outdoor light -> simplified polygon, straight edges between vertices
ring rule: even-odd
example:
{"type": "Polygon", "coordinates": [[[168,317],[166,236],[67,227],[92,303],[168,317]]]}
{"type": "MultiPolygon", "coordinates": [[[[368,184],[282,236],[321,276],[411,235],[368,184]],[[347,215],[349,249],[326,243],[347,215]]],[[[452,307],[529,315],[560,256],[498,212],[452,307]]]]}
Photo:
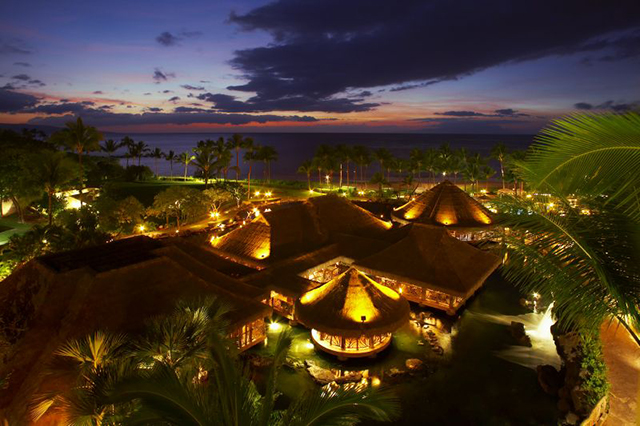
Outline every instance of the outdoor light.
{"type": "Polygon", "coordinates": [[[556,205],[552,202],[550,203],[548,203],[548,207],[551,208],[552,208],[556,205]]]}
{"type": "Polygon", "coordinates": [[[253,195],[258,196],[260,195],[260,191],[255,191],[255,194],[253,195]]]}
{"type": "Polygon", "coordinates": [[[269,330],[275,332],[277,332],[281,330],[282,326],[280,323],[276,322],[271,322],[269,325],[269,330]]]}
{"type": "Polygon", "coordinates": [[[305,347],[308,349],[313,349],[314,347],[313,343],[309,341],[308,340],[305,344],[305,347]]]}
{"type": "Polygon", "coordinates": [[[532,195],[530,194],[526,194],[526,198],[532,198],[532,195]]]}
{"type": "Polygon", "coordinates": [[[140,232],[144,232],[145,230],[145,226],[143,225],[139,225],[138,229],[139,229],[140,232]]]}
{"type": "Polygon", "coordinates": [[[265,193],[266,197],[271,197],[272,193],[273,192],[269,191],[265,193]]]}
{"type": "Polygon", "coordinates": [[[376,377],[372,377],[371,382],[371,386],[374,387],[378,387],[381,383],[381,382],[380,378],[376,377]]]}

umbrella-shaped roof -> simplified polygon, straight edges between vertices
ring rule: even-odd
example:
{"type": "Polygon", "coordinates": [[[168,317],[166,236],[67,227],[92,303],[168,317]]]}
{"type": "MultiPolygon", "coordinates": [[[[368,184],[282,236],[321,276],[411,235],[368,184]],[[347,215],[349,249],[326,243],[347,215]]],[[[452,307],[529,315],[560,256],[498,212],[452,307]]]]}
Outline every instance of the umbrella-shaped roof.
{"type": "Polygon", "coordinates": [[[363,273],[351,267],[349,270],[323,285],[306,293],[297,301],[295,310],[297,319],[306,326],[325,333],[347,337],[369,336],[392,332],[396,330],[407,322],[409,317],[409,304],[401,295],[389,288],[377,283],[363,273]]]}
{"type": "Polygon", "coordinates": [[[458,228],[479,228],[493,225],[493,219],[489,210],[450,181],[447,180],[424,192],[393,212],[393,218],[402,223],[408,223],[412,222],[438,226],[444,226],[458,228]]]}

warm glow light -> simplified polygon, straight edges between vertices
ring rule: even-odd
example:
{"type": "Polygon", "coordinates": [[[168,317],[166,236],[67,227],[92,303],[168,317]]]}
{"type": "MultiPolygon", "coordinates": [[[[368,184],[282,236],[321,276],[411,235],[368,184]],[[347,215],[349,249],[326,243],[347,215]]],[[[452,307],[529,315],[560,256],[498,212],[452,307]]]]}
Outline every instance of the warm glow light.
{"type": "Polygon", "coordinates": [[[487,192],[487,190],[485,189],[481,189],[481,191],[480,192],[484,194],[488,193],[487,192]]]}
{"type": "Polygon", "coordinates": [[[548,202],[548,207],[551,208],[552,208],[556,205],[552,202],[550,202],[549,204],[548,202]]]}
{"type": "Polygon", "coordinates": [[[145,226],[141,224],[141,225],[138,226],[139,233],[140,232],[144,232],[145,230],[145,226]]]}
{"type": "Polygon", "coordinates": [[[265,193],[266,198],[267,197],[271,197],[272,193],[273,192],[269,191],[265,193]]]}
{"type": "Polygon", "coordinates": [[[358,191],[358,195],[365,195],[365,192],[363,191],[358,191]]]}
{"type": "Polygon", "coordinates": [[[271,322],[269,325],[269,330],[274,332],[278,332],[282,329],[282,325],[280,323],[276,322],[271,322]]]}
{"type": "Polygon", "coordinates": [[[527,194],[526,197],[527,198],[532,198],[532,195],[531,194],[527,194]]]}
{"type": "Polygon", "coordinates": [[[380,378],[376,377],[372,377],[371,381],[371,385],[372,387],[376,387],[380,386],[381,382],[380,378]]]}
{"type": "Polygon", "coordinates": [[[260,194],[260,191],[255,191],[254,195],[257,196],[261,195],[260,194]]]}
{"type": "Polygon", "coordinates": [[[309,349],[313,349],[314,348],[314,344],[312,342],[308,341],[309,342],[305,343],[305,348],[309,349]]]}

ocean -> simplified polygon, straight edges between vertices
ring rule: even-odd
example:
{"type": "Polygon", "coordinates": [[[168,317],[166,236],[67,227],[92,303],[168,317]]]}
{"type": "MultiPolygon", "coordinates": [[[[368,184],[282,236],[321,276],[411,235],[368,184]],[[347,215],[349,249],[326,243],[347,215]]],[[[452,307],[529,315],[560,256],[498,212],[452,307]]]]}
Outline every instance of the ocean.
{"type": "MultiPolygon", "coordinates": [[[[317,147],[322,144],[334,145],[341,144],[366,146],[372,150],[385,147],[397,157],[408,158],[410,151],[415,148],[437,148],[447,141],[452,149],[464,147],[471,153],[478,153],[485,157],[489,156],[491,148],[498,142],[503,142],[509,150],[525,150],[532,142],[535,135],[516,135],[430,134],[346,133],[247,133],[243,136],[253,137],[255,144],[274,146],[279,155],[278,162],[271,163],[272,179],[288,179],[305,180],[306,176],[295,173],[302,162],[312,158],[317,147]]],[[[157,147],[165,152],[172,150],[178,154],[192,149],[201,140],[210,139],[214,140],[221,136],[227,139],[232,133],[138,133],[128,135],[136,141],[144,141],[153,149],[157,147]]],[[[158,168],[160,175],[169,175],[170,163],[165,160],[158,160],[158,168]]],[[[262,175],[262,164],[254,164],[253,176],[259,179],[262,175]]],[[[143,158],[141,163],[155,170],[154,158],[143,158]]],[[[126,134],[108,133],[104,137],[119,141],[126,134]]],[[[184,168],[180,164],[174,164],[174,175],[182,175],[184,168]]],[[[369,168],[368,175],[371,176],[379,168],[374,160],[369,168]]],[[[246,175],[248,165],[241,162],[242,175],[246,175]]],[[[189,166],[189,174],[193,174],[196,168],[189,166]]],[[[496,170],[498,166],[496,161],[490,163],[496,170]]],[[[115,155],[123,154],[125,150],[121,149],[115,155]]],[[[235,166],[235,153],[231,163],[235,166]]],[[[126,164],[123,158],[122,165],[126,164]]],[[[235,175],[230,173],[230,178],[235,175]]]]}

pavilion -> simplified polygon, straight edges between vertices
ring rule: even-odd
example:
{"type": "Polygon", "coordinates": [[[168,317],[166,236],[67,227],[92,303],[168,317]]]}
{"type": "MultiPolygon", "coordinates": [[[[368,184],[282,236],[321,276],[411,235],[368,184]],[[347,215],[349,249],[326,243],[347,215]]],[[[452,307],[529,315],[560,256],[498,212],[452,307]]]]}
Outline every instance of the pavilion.
{"type": "Polygon", "coordinates": [[[409,319],[409,304],[401,295],[389,288],[377,283],[363,273],[354,268],[350,268],[330,281],[306,293],[296,301],[296,317],[302,324],[311,329],[311,337],[316,347],[341,359],[372,356],[383,350],[390,344],[393,332],[407,323],[409,319]]]}
{"type": "Polygon", "coordinates": [[[487,232],[496,224],[491,212],[476,200],[450,181],[446,180],[431,189],[422,193],[396,209],[392,213],[392,219],[400,224],[419,223],[446,228],[454,236],[465,241],[470,241],[484,238],[487,232]]]}

